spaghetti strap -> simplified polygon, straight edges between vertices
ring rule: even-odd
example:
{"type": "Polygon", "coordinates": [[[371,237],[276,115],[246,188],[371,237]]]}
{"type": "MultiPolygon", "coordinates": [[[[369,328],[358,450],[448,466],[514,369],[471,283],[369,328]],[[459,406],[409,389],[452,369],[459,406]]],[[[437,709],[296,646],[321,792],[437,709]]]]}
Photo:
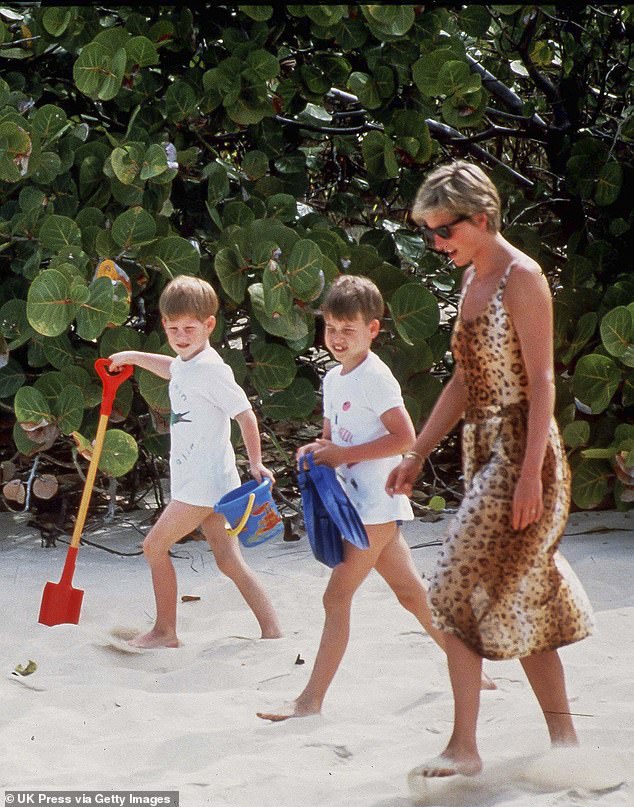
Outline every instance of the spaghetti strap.
{"type": "Polygon", "coordinates": [[[516,261],[512,260],[507,267],[504,272],[501,278],[499,286],[499,291],[504,291],[508,281],[512,269],[516,261]]]}

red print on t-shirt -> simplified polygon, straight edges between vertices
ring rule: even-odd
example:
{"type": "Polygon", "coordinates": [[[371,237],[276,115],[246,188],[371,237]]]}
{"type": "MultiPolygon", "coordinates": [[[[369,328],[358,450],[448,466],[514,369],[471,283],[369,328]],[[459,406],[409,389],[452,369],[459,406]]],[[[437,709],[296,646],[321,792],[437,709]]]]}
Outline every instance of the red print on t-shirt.
{"type": "Polygon", "coordinates": [[[347,411],[349,410],[351,406],[351,402],[349,401],[347,401],[343,403],[342,408],[343,411],[347,411]]]}

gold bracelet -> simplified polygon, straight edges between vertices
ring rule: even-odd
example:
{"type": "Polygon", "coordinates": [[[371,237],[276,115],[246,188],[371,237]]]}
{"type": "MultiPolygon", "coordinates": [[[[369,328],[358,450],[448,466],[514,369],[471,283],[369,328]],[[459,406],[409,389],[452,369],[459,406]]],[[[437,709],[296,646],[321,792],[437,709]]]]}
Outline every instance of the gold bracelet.
{"type": "Polygon", "coordinates": [[[422,455],[414,451],[409,451],[403,454],[403,459],[417,459],[421,465],[424,464],[425,459],[422,455]]]}

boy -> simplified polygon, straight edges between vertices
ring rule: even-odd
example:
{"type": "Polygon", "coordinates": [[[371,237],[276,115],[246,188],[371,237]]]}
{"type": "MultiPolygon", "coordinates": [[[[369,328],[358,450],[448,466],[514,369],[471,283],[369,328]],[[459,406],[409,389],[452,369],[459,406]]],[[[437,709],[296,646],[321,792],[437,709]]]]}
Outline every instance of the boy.
{"type": "Polygon", "coordinates": [[[441,645],[442,636],[432,625],[423,582],[414,566],[410,550],[399,529],[399,521],[413,519],[412,508],[404,495],[389,496],[385,491],[385,483],[392,469],[399,464],[402,452],[411,449],[415,435],[413,424],[404,406],[399,385],[389,369],[370,348],[379,331],[385,305],[378,289],[368,278],[343,274],[332,285],[322,306],[326,347],[340,364],[328,372],[324,379],[324,408],[323,437],[298,450],[298,459],[311,450],[317,463],[336,467],[343,486],[365,525],[369,540],[369,549],[362,550],[344,541],[344,561],[333,569],[324,595],[325,621],[320,645],[309,683],[291,706],[271,713],[257,713],[260,718],[277,721],[319,713],[327,690],[339,666],[348,642],[351,605],[354,593],[373,568],[383,577],[404,607],[413,613],[429,634],[441,645]]]}
{"type": "Polygon", "coordinates": [[[239,548],[238,539],[227,534],[224,517],[212,507],[226,493],[241,485],[230,440],[230,417],[238,422],[250,463],[250,473],[259,482],[264,476],[273,481],[273,475],[261,462],[260,438],[257,421],[245,392],[236,384],[232,371],[208,342],[215,326],[219,300],[210,284],[198,277],[178,276],[165,287],[159,303],[163,326],[170,346],[177,357],[133,351],[123,351],[110,355],[113,370],[130,363],[170,380],[171,426],[170,474],[171,500],[144,540],[143,549],[151,569],[156,605],[156,621],[152,630],[129,641],[131,645],[144,648],[177,647],[176,620],[177,582],[169,550],[180,539],[200,526],[214,554],[218,568],[233,581],[258,620],[263,638],[278,638],[281,634],[275,611],[258,579],[245,563],[239,548]]]}

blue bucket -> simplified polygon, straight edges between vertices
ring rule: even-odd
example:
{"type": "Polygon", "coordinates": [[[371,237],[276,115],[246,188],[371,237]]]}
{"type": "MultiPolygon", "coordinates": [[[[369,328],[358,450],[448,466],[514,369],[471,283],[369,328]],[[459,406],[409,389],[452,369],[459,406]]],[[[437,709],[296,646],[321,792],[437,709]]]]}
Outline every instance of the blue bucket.
{"type": "Polygon", "coordinates": [[[229,533],[238,536],[240,542],[245,546],[254,546],[279,536],[284,533],[284,527],[281,517],[271,494],[271,481],[266,478],[260,483],[254,480],[248,481],[236,489],[226,494],[219,500],[214,509],[222,514],[230,525],[229,533]]]}

